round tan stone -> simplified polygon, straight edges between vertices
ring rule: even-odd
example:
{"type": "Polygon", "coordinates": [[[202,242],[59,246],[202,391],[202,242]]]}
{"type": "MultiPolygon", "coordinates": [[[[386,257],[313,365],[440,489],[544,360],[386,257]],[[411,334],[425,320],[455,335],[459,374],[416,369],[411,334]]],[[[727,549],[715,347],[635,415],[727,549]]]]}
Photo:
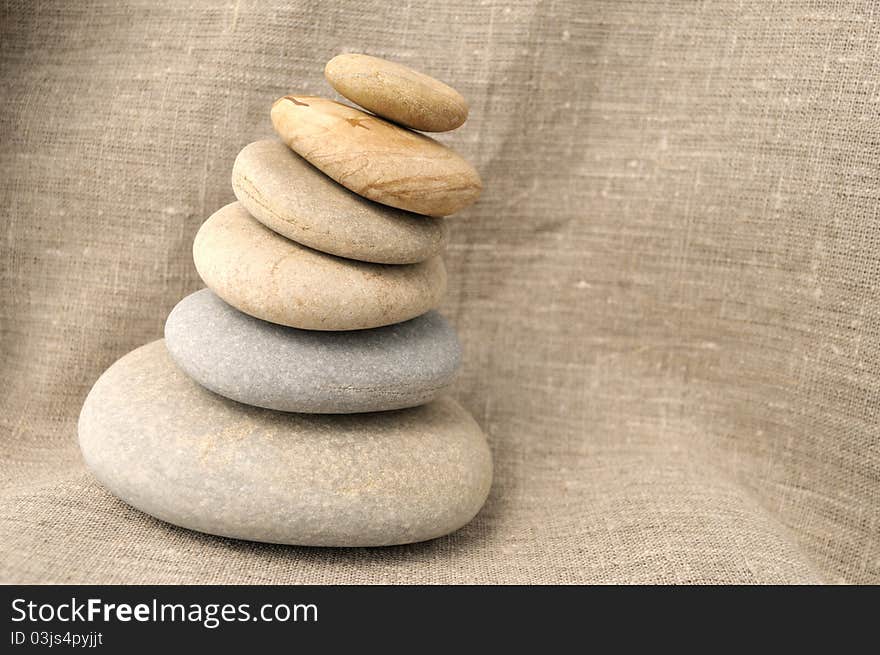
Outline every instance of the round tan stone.
{"type": "Polygon", "coordinates": [[[482,189],[482,182],[475,168],[451,149],[428,137],[390,123],[378,117],[340,103],[319,97],[287,95],[277,100],[272,106],[271,117],[276,131],[287,145],[319,169],[350,190],[372,200],[401,209],[431,216],[446,216],[461,210],[476,201],[482,189]]]}
{"type": "Polygon", "coordinates": [[[164,521],[214,535],[276,543],[316,546],[379,546],[415,542],[438,537],[460,528],[476,515],[488,495],[492,478],[491,454],[483,432],[465,409],[448,397],[420,407],[392,411],[342,415],[284,413],[240,404],[202,388],[173,363],[161,339],[129,353],[106,370],[88,394],[79,418],[78,437],[84,460],[97,479],[121,500],[164,521]]]}
{"type": "Polygon", "coordinates": [[[236,197],[252,216],[274,231],[309,247],[343,257],[376,263],[401,264],[421,262],[443,251],[447,241],[448,231],[445,219],[422,216],[370,201],[344,188],[278,141],[264,140],[249,144],[238,155],[233,166],[232,184],[236,197]]]}
{"type": "Polygon", "coordinates": [[[196,267],[205,284],[222,299],[244,313],[281,325],[313,330],[346,330],[371,328],[397,323],[420,315],[439,305],[446,288],[446,271],[441,258],[435,257],[419,264],[385,265],[345,259],[314,250],[283,237],[261,224],[237,202],[221,208],[202,225],[194,241],[193,254],[196,267]]]}
{"type": "Polygon", "coordinates": [[[451,87],[431,77],[401,64],[375,57],[361,54],[340,54],[326,64],[324,75],[336,91],[353,102],[378,115],[405,126],[422,131],[439,132],[452,130],[462,125],[468,117],[468,105],[464,98],[451,87]]]}

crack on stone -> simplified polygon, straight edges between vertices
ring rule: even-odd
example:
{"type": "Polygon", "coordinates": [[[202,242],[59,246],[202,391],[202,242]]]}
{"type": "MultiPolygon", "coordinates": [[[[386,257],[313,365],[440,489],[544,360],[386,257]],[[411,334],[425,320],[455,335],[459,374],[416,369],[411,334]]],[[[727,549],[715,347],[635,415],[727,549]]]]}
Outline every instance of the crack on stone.
{"type": "Polygon", "coordinates": [[[311,106],[307,103],[299,101],[295,98],[295,97],[287,95],[289,96],[284,96],[284,99],[288,100],[295,104],[295,105],[308,107],[311,106]]]}
{"type": "Polygon", "coordinates": [[[356,128],[359,127],[369,130],[370,128],[362,124],[363,121],[369,120],[369,117],[362,118],[358,117],[349,118],[345,119],[350,125],[356,128]]]}

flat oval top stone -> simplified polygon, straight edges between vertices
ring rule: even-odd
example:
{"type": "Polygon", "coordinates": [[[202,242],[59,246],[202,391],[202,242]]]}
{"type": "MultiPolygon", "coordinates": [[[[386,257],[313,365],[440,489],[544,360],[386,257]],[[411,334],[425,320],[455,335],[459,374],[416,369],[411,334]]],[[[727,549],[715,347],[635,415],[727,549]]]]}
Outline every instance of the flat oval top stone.
{"type": "Polygon", "coordinates": [[[202,225],[194,240],[193,251],[195,265],[204,283],[226,302],[249,315],[282,325],[315,330],[350,330],[370,328],[401,322],[421,315],[439,304],[446,290],[446,272],[441,258],[435,257],[419,264],[385,265],[354,261],[319,252],[285,238],[261,224],[237,202],[221,208],[202,225]]]}
{"type": "Polygon", "coordinates": [[[165,326],[166,345],[174,360],[191,377],[210,390],[242,403],[284,411],[315,413],[347,413],[389,410],[424,404],[439,395],[453,380],[461,358],[460,347],[455,330],[435,311],[402,323],[368,330],[329,332],[297,329],[269,323],[242,313],[222,301],[207,288],[184,298],[170,313],[165,326]]]}
{"type": "Polygon", "coordinates": [[[465,208],[476,200],[483,187],[476,169],[451,149],[428,137],[403,128],[349,106],[319,97],[287,95],[272,105],[271,118],[276,131],[288,146],[326,174],[352,191],[372,200],[401,209],[431,216],[446,216],[465,208]]]}
{"type": "Polygon", "coordinates": [[[468,105],[464,98],[451,87],[431,77],[401,64],[375,57],[361,54],[340,54],[326,64],[324,73],[326,78],[336,91],[351,101],[380,116],[405,126],[423,131],[438,132],[456,129],[464,123],[468,114],[468,105]]]}
{"type": "Polygon", "coordinates": [[[375,203],[345,189],[278,141],[263,140],[249,144],[238,154],[233,167],[232,184],[236,196],[249,213],[269,228],[288,238],[315,249],[343,257],[372,262],[392,264],[418,263],[440,253],[447,243],[448,233],[445,219],[431,218],[375,203]]]}
{"type": "Polygon", "coordinates": [[[173,363],[161,340],[136,349],[112,365],[96,382],[83,406],[78,425],[79,442],[86,464],[102,484],[126,503],[170,523],[211,534],[274,543],[319,546],[379,546],[423,541],[452,532],[471,520],[487,498],[492,476],[491,455],[484,436],[468,412],[448,397],[416,408],[367,414],[333,415],[283,413],[239,404],[203,389],[173,363]]]}

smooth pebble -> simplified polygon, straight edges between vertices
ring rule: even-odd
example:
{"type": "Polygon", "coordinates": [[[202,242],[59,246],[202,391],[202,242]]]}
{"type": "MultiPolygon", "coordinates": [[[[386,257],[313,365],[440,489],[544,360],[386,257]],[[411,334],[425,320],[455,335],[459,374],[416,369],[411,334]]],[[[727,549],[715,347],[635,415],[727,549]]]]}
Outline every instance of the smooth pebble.
{"type": "Polygon", "coordinates": [[[266,542],[315,546],[380,546],[421,541],[445,535],[463,526],[476,515],[488,495],[492,477],[491,453],[483,433],[468,412],[449,397],[416,408],[364,414],[332,415],[284,413],[242,405],[201,388],[174,364],[161,339],[133,351],[112,365],[97,381],[85,401],[78,423],[79,442],[86,463],[98,480],[121,500],[162,520],[194,530],[222,536],[266,542]]]}
{"type": "Polygon", "coordinates": [[[423,216],[371,201],[344,188],[278,141],[264,140],[249,144],[238,155],[233,166],[232,184],[235,195],[249,213],[275,232],[309,247],[338,256],[370,262],[393,264],[417,263],[441,253],[448,239],[448,230],[445,219],[423,216]]]}
{"type": "Polygon", "coordinates": [[[355,261],[316,251],[284,237],[265,227],[236,202],[219,209],[201,226],[194,240],[193,255],[196,268],[204,283],[226,302],[249,315],[278,324],[305,329],[324,330],[347,330],[372,328],[408,320],[435,308],[441,301],[446,289],[446,272],[441,257],[434,257],[419,264],[387,265],[355,261]]]}
{"type": "Polygon", "coordinates": [[[482,189],[480,177],[472,165],[451,149],[428,137],[393,124],[373,115],[334,101],[314,96],[287,95],[277,100],[272,106],[271,117],[276,131],[288,146],[326,174],[350,190],[374,201],[416,213],[432,216],[447,216],[463,209],[476,201],[482,189]]]}
{"type": "Polygon", "coordinates": [[[413,129],[432,132],[441,132],[456,129],[466,121],[468,114],[468,104],[456,90],[434,78],[401,64],[372,56],[354,53],[337,55],[326,64],[324,73],[326,78],[336,91],[346,98],[377,115],[413,129]]]}
{"type": "Polygon", "coordinates": [[[329,332],[297,329],[269,323],[242,313],[222,301],[207,288],[185,297],[170,313],[165,326],[166,345],[174,360],[192,378],[210,390],[242,403],[284,411],[315,413],[347,413],[389,410],[415,406],[432,400],[451,384],[461,360],[461,350],[455,330],[435,311],[402,323],[368,330],[329,332]]]}

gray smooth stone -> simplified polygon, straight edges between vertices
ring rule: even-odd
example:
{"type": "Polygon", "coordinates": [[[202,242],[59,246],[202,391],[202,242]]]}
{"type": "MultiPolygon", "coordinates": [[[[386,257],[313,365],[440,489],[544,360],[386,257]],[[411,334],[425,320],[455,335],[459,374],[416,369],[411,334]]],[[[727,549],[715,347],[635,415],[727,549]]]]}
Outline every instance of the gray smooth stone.
{"type": "Polygon", "coordinates": [[[158,518],[183,527],[216,535],[275,543],[320,546],[378,546],[416,542],[445,535],[469,522],[488,496],[492,475],[491,455],[483,433],[468,412],[449,397],[412,409],[353,415],[320,415],[277,412],[236,403],[203,389],[175,366],[161,339],[133,351],[112,365],[98,380],[87,397],[79,419],[79,441],[85,461],[99,481],[123,501],[158,518]]]}
{"type": "Polygon", "coordinates": [[[336,332],[302,330],[273,324],[247,315],[229,306],[209,290],[205,289],[187,296],[170,312],[165,327],[166,345],[174,360],[195,380],[210,390],[242,403],[284,411],[315,413],[347,413],[388,410],[414,406],[430,401],[451,384],[461,360],[461,350],[455,331],[441,315],[434,311],[402,323],[374,329],[336,332]]]}

